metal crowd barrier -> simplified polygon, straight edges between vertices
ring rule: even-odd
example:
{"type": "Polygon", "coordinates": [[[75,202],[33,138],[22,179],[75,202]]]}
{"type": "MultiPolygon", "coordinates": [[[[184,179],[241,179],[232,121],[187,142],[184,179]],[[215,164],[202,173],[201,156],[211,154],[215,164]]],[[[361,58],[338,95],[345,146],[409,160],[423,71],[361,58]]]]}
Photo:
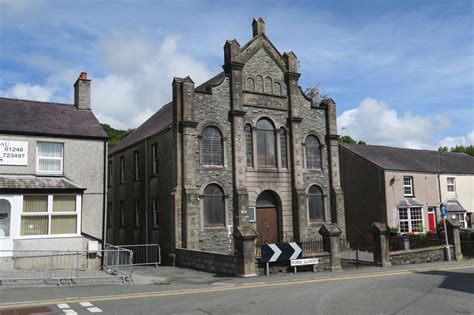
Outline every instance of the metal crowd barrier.
{"type": "Polygon", "coordinates": [[[132,274],[132,270],[133,252],[127,249],[119,248],[113,248],[104,250],[90,251],[68,251],[34,250],[0,250],[0,285],[19,284],[52,284],[93,283],[105,281],[115,281],[118,279],[123,282],[131,280],[132,274]]]}
{"type": "Polygon", "coordinates": [[[156,268],[161,263],[161,250],[159,244],[147,244],[125,245],[111,245],[107,244],[105,248],[116,248],[125,249],[129,250],[133,252],[133,259],[132,266],[149,265],[155,265],[156,268]]]}

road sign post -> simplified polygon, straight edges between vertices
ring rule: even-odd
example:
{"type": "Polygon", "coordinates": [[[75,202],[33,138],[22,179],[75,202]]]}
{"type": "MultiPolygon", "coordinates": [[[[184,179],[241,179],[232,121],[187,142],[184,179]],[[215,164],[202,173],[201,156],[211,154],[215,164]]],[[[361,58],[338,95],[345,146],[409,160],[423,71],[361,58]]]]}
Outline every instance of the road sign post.
{"type": "Polygon", "coordinates": [[[441,204],[440,208],[440,212],[443,222],[444,231],[445,235],[446,253],[448,261],[451,261],[451,256],[450,249],[449,245],[448,238],[446,223],[447,211],[446,206],[445,204],[441,204]]]}

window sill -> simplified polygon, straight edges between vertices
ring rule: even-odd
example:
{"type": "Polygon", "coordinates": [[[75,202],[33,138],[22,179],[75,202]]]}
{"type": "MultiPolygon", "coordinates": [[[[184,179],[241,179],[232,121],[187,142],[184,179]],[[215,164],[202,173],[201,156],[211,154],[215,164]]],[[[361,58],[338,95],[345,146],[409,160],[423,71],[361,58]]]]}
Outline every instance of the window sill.
{"type": "Polygon", "coordinates": [[[63,172],[59,173],[50,173],[42,172],[38,172],[34,175],[41,177],[43,176],[46,177],[62,177],[64,176],[63,172]]]}
{"type": "Polygon", "coordinates": [[[205,226],[204,228],[203,226],[203,231],[206,232],[213,232],[226,231],[226,227],[224,226],[205,226]]]}
{"type": "Polygon", "coordinates": [[[58,234],[54,235],[28,235],[20,236],[17,238],[15,238],[19,240],[36,239],[42,239],[61,238],[74,238],[81,237],[81,234],[58,234]]]}

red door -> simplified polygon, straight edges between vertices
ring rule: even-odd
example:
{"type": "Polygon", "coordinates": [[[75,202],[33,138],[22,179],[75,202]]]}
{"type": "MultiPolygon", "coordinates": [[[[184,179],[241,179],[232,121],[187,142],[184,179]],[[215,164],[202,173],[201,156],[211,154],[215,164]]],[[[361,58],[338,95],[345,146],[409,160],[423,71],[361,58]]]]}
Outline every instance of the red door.
{"type": "Polygon", "coordinates": [[[278,233],[277,208],[273,207],[260,207],[262,208],[257,208],[256,215],[257,228],[257,232],[259,235],[258,242],[262,244],[269,243],[278,243],[278,233]]]}
{"type": "Polygon", "coordinates": [[[435,220],[434,213],[432,212],[430,213],[428,213],[428,226],[430,231],[435,231],[435,220]]]}

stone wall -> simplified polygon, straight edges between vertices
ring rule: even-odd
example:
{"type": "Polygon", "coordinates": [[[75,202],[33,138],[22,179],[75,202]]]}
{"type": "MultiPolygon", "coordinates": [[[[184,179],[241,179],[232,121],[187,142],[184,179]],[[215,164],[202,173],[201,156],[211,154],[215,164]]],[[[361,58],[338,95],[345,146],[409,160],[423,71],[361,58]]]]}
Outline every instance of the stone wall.
{"type": "Polygon", "coordinates": [[[186,249],[176,248],[175,252],[176,256],[176,266],[185,268],[189,268],[219,274],[236,276],[236,266],[237,260],[235,256],[226,254],[186,249]]]}
{"type": "MultiPolygon", "coordinates": [[[[416,249],[400,251],[390,252],[390,262],[394,265],[402,265],[424,263],[438,261],[445,261],[445,250],[444,246],[436,246],[432,247],[416,249]]],[[[451,253],[454,251],[451,245],[451,253]]]]}
{"type": "MultiPolygon", "coordinates": [[[[312,271],[316,272],[331,271],[330,252],[322,252],[304,258],[318,258],[318,264],[314,265],[301,266],[297,267],[297,272],[304,271],[312,271]]],[[[270,263],[269,268],[270,266],[270,274],[285,273],[290,273],[294,272],[294,268],[290,266],[289,260],[284,262],[270,263]]],[[[265,264],[257,262],[257,267],[258,275],[265,275],[265,264]]]]}

